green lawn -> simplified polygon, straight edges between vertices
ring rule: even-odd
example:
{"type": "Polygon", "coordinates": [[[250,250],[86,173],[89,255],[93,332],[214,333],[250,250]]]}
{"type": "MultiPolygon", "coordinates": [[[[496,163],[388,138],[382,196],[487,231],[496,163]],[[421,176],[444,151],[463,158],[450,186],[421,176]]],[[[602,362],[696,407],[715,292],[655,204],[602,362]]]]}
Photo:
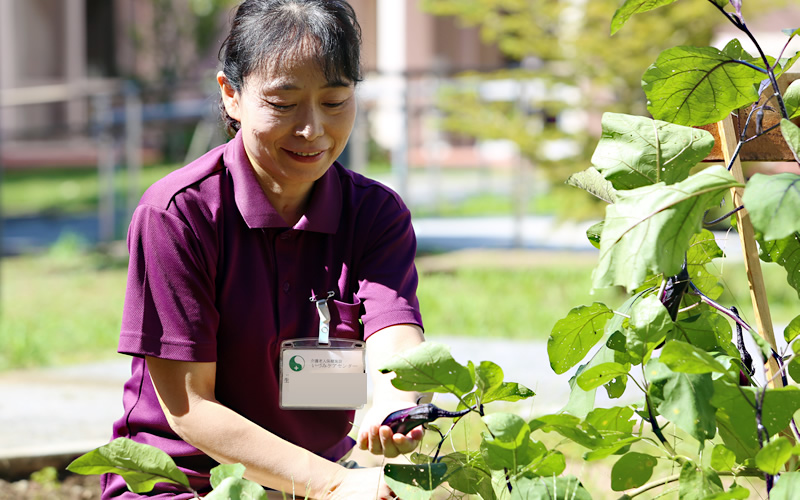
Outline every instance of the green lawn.
{"type": "MultiPolygon", "coordinates": [[[[0,270],[0,370],[110,358],[114,356],[125,289],[126,260],[85,251],[76,239],[64,238],[46,254],[4,258],[0,270]]],[[[595,262],[592,254],[564,254],[496,253],[476,253],[471,260],[462,260],[462,253],[419,258],[420,277],[419,298],[427,332],[432,336],[439,335],[546,340],[555,322],[565,316],[572,307],[602,301],[614,309],[626,298],[617,290],[602,290],[590,295],[591,272],[595,262]]],[[[785,324],[798,314],[797,293],[786,284],[784,270],[772,265],[765,267],[773,319],[778,324],[785,324]]],[[[741,264],[727,263],[723,279],[733,292],[720,298],[722,305],[738,305],[746,318],[752,317],[746,281],[741,264]]]]}

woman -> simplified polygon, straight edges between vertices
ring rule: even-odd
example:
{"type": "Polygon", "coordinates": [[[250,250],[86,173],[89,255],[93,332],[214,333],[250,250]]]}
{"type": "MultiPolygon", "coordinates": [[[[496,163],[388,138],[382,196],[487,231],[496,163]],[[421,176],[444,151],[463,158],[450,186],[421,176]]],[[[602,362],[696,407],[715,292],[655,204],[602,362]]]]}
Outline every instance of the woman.
{"type": "MultiPolygon", "coordinates": [[[[351,7],[343,0],[246,0],[239,6],[222,50],[223,70],[217,74],[223,113],[236,135],[231,141],[154,184],[144,195],[132,219],[128,239],[130,263],[119,350],[132,356],[132,375],[124,390],[124,416],[114,424],[114,435],[157,446],[171,455],[200,493],[209,491],[208,471],[218,463],[243,463],[248,479],[300,498],[388,498],[394,495],[382,480],[381,468],[349,469],[338,463],[354,445],[349,433],[355,411],[281,409],[280,343],[322,334],[323,323],[333,339],[365,340],[373,389],[373,405],[365,416],[356,441],[360,448],[389,457],[412,451],[423,437],[421,429],[402,436],[379,424],[391,411],[414,405],[419,394],[399,391],[377,370],[391,355],[424,341],[416,293],[415,242],[409,212],[397,195],[382,185],[347,170],[335,162],[350,135],[356,114],[355,86],[360,79],[360,30],[351,7]]],[[[137,498],[117,475],[105,475],[103,498],[137,498]]],[[[192,498],[172,485],[158,484],[152,495],[164,498],[192,498]]]]}

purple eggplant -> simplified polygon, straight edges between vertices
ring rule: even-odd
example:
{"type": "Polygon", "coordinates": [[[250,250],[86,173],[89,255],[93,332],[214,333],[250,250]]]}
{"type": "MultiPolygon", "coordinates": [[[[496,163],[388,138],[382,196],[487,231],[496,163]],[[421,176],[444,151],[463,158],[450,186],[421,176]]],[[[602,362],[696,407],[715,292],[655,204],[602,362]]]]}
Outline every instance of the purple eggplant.
{"type": "Polygon", "coordinates": [[[443,417],[448,418],[453,418],[460,417],[473,410],[470,408],[460,411],[454,412],[443,410],[433,404],[429,403],[400,410],[393,412],[386,417],[381,425],[386,425],[390,427],[394,433],[406,434],[413,429],[419,426],[443,417]]]}

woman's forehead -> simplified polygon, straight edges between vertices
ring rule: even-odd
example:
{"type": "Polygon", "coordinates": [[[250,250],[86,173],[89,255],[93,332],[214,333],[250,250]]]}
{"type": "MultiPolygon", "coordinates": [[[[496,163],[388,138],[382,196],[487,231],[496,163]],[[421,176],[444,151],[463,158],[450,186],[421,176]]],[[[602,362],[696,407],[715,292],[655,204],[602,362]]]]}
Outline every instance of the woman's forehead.
{"type": "Polygon", "coordinates": [[[304,50],[297,50],[266,59],[257,70],[245,78],[245,84],[260,88],[291,90],[310,84],[320,87],[333,87],[352,86],[352,82],[339,72],[328,75],[325,74],[322,61],[318,55],[310,51],[304,50]]]}

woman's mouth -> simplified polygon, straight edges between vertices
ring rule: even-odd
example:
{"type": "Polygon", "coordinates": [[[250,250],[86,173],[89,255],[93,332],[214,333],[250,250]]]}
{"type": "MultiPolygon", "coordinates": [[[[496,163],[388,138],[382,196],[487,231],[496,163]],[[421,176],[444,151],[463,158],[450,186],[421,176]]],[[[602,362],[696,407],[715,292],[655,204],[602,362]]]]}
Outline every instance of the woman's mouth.
{"type": "Polygon", "coordinates": [[[313,158],[318,156],[322,154],[324,152],[322,151],[309,152],[293,151],[288,151],[293,155],[305,158],[313,158]]]}

